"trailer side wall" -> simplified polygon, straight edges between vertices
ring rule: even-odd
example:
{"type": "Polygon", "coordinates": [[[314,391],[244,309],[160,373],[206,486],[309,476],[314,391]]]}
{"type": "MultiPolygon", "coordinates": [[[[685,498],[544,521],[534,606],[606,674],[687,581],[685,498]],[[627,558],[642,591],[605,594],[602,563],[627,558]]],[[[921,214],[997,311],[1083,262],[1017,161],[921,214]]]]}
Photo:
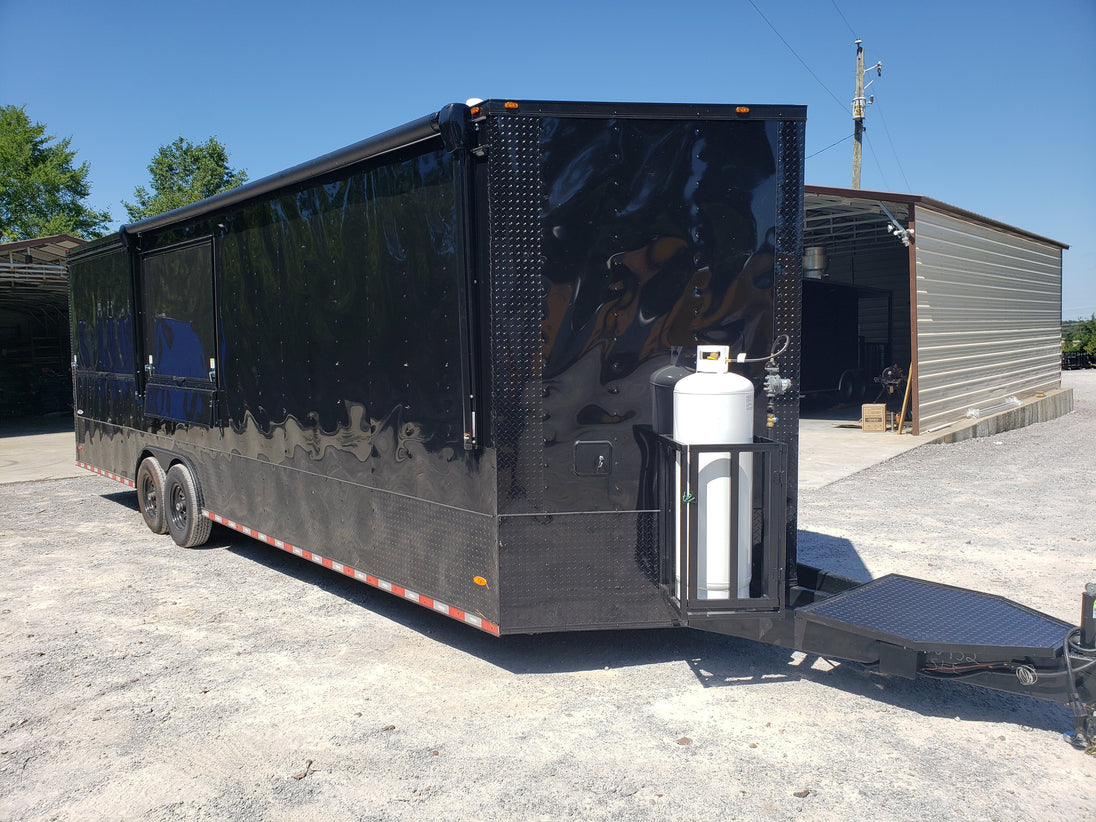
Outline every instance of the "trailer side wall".
{"type": "Polygon", "coordinates": [[[474,577],[496,580],[491,459],[463,447],[457,278],[455,165],[438,139],[178,225],[169,225],[142,236],[135,252],[138,329],[129,357],[152,368],[127,385],[128,396],[146,405],[132,422],[89,409],[97,434],[88,463],[131,478],[144,453],[185,460],[199,479],[205,508],[232,521],[497,622],[494,589],[474,584],[474,577]]]}

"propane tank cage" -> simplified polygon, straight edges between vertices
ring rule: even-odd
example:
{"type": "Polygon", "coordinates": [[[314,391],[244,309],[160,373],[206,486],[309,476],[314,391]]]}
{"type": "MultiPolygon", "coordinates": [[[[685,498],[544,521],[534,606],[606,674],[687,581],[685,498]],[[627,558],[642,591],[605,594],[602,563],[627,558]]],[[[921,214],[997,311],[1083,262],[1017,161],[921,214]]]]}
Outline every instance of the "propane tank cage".
{"type": "MultiPolygon", "coordinates": [[[[661,512],[662,586],[687,625],[709,620],[733,618],[736,613],[748,618],[756,617],[758,611],[778,611],[785,605],[786,449],[785,444],[754,436],[754,443],[683,444],[663,434],[659,439],[660,450],[658,488],[661,512]],[[699,527],[700,454],[728,453],[731,462],[730,485],[727,503],[731,518],[730,534],[738,534],[739,465],[743,455],[754,455],[754,478],[751,508],[752,528],[750,596],[746,598],[698,599],[699,527]],[[675,578],[681,580],[680,594],[676,589],[675,578]],[[679,506],[684,506],[685,516],[678,516],[679,506]],[[680,496],[676,493],[678,487],[685,489],[680,496]],[[685,549],[675,552],[677,543],[685,549]]],[[[730,554],[730,592],[739,591],[740,583],[736,553],[740,547],[732,539],[725,548],[730,554]]]]}

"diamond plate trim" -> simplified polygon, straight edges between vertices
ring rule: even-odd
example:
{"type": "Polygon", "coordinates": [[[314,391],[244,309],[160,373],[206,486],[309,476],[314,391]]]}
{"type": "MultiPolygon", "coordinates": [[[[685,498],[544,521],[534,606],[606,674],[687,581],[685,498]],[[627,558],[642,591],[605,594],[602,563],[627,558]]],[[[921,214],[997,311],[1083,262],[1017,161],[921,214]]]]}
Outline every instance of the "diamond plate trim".
{"type": "Polygon", "coordinates": [[[490,270],[491,354],[494,427],[498,464],[499,513],[530,513],[544,510],[543,415],[541,332],[544,293],[540,213],[542,190],[540,175],[540,120],[534,117],[504,116],[488,120],[489,150],[490,270]]]}
{"type": "Polygon", "coordinates": [[[778,139],[778,158],[777,178],[780,182],[780,199],[777,216],[776,277],[776,334],[787,334],[790,341],[788,351],[778,359],[782,374],[792,380],[792,390],[774,400],[774,407],[779,420],[771,435],[773,439],[786,443],[788,448],[787,465],[788,512],[787,533],[787,574],[792,585],[796,580],[797,542],[797,508],[799,424],[798,393],[801,361],[802,313],[802,254],[804,210],[803,184],[805,123],[801,121],[781,122],[778,139]]]}
{"type": "Polygon", "coordinates": [[[992,648],[1025,649],[1052,652],[1061,645],[1071,625],[997,596],[898,575],[887,575],[850,591],[803,607],[802,613],[839,624],[852,625],[863,630],[896,638],[910,645],[934,648],[982,646],[984,653],[992,648]]]}

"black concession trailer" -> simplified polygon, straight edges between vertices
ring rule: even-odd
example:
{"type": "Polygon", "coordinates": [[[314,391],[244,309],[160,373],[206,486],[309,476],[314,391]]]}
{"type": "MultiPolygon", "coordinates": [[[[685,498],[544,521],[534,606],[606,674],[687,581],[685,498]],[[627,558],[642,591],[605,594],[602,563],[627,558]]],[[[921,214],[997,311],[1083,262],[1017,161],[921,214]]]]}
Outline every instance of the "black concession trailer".
{"type": "Polygon", "coordinates": [[[1064,702],[1075,711],[1079,741],[1092,743],[1096,622],[1090,590],[1080,628],[993,596],[893,575],[862,584],[800,564],[796,555],[798,389],[801,343],[804,107],[563,103],[493,100],[441,111],[266,179],[135,224],[70,255],[77,464],[136,488],[144,521],[185,547],[201,544],[215,522],[495,634],[687,625],[877,666],[883,673],[945,677],[1064,702]],[[674,424],[674,409],[698,378],[702,393],[732,378],[747,387],[734,414],[745,415],[745,437],[713,439],[674,424]]]}

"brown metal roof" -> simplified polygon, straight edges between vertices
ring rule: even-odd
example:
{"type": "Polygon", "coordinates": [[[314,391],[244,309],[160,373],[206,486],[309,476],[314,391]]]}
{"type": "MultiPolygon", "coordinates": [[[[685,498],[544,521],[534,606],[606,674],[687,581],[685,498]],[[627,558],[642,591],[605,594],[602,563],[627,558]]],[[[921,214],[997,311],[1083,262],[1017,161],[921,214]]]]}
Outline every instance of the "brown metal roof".
{"type": "Polygon", "coordinates": [[[22,263],[63,264],[69,251],[84,244],[85,240],[66,234],[59,234],[51,236],[0,244],[0,262],[10,263],[15,262],[22,263]]]}
{"type": "Polygon", "coordinates": [[[812,221],[817,228],[827,221],[836,221],[835,225],[846,225],[854,231],[865,224],[880,225],[889,222],[881,213],[877,203],[883,202],[901,219],[908,219],[908,210],[910,206],[922,205],[961,218],[974,221],[1067,250],[1068,245],[985,216],[932,198],[913,194],[823,186],[805,185],[806,235],[811,233],[812,221]],[[896,213],[893,204],[905,209],[905,214],[896,213]]]}

